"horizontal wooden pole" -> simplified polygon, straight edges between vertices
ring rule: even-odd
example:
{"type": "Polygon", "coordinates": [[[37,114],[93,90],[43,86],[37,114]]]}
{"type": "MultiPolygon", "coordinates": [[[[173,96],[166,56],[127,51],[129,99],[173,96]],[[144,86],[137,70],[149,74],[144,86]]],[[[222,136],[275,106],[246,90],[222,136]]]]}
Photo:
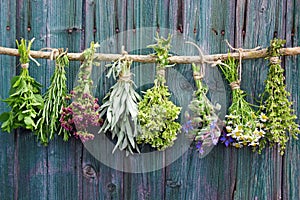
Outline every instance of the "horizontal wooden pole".
{"type": "MultiPolygon", "coordinates": [[[[186,64],[197,63],[201,63],[201,59],[200,56],[172,56],[168,58],[171,63],[186,64]]],[[[252,51],[246,52],[242,52],[242,59],[252,59],[263,58],[267,56],[267,49],[263,49],[261,50],[252,51]]],[[[155,56],[149,55],[127,55],[128,58],[135,62],[148,63],[155,63],[156,59],[155,56]]],[[[122,57],[122,54],[109,54],[95,53],[95,59],[99,61],[113,61],[118,59],[122,57]]],[[[227,53],[223,54],[203,55],[203,59],[210,62],[220,60],[225,60],[229,57],[227,53]]],[[[300,54],[300,47],[295,47],[291,48],[282,48],[280,51],[282,55],[287,56],[291,56],[300,54]]],[[[31,57],[36,58],[46,59],[50,59],[51,55],[51,52],[39,51],[30,51],[31,57]]],[[[0,47],[0,54],[12,56],[19,56],[18,50],[13,48],[0,47]]],[[[82,61],[84,58],[82,53],[68,53],[69,60],[78,61],[82,61]]],[[[239,53],[231,53],[230,56],[237,59],[239,58],[239,53]]]]}

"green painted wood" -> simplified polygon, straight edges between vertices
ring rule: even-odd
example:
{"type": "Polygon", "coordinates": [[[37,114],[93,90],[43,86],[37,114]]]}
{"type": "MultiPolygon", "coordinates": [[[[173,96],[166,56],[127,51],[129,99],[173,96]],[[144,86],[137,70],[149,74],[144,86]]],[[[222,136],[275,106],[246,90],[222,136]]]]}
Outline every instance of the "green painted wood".
{"type": "MultiPolygon", "coordinates": [[[[48,165],[47,169],[48,185],[48,199],[62,199],[66,198],[73,199],[83,199],[82,181],[83,177],[82,168],[82,162],[81,158],[83,149],[81,142],[73,138],[67,142],[62,142],[62,136],[57,136],[53,142],[52,141],[48,147],[47,155],[48,165]]],[[[81,41],[83,36],[82,25],[82,14],[83,10],[81,1],[52,1],[48,4],[47,15],[48,13],[47,24],[48,28],[46,38],[47,42],[47,46],[58,48],[60,47],[67,48],[71,52],[80,52],[84,47],[81,41]]],[[[81,62],[71,62],[69,68],[66,68],[68,83],[68,89],[71,91],[76,84],[76,79],[78,71],[81,62]]],[[[53,74],[47,74],[48,78],[53,74]]],[[[51,63],[54,64],[53,60],[51,63]]]]}
{"type": "MultiPolygon", "coordinates": [[[[177,160],[165,168],[153,172],[132,174],[113,169],[98,161],[78,140],[72,139],[66,143],[58,137],[47,147],[43,147],[36,143],[34,134],[20,129],[16,134],[1,133],[0,147],[0,199],[83,199],[294,199],[299,199],[299,143],[294,141],[289,144],[286,155],[282,157],[278,154],[276,148],[264,151],[261,155],[253,154],[250,149],[237,150],[219,145],[213,149],[209,155],[202,159],[198,159],[198,154],[190,148],[177,160]]],[[[138,54],[150,53],[146,46],[153,43],[156,29],[164,36],[171,31],[178,39],[195,41],[206,54],[227,52],[228,48],[222,40],[226,39],[235,46],[246,48],[252,48],[258,45],[267,47],[274,35],[287,39],[287,46],[299,46],[299,2],[291,0],[282,1],[252,0],[233,1],[227,2],[220,0],[201,1],[155,0],[140,1],[126,0],[107,1],[103,0],[69,1],[0,1],[0,28],[0,46],[15,47],[14,40],[19,37],[30,38],[35,37],[34,49],[45,47],[68,47],[70,52],[78,52],[87,47],[92,40],[101,43],[99,51],[106,53],[119,53],[123,44],[129,53],[138,54]],[[145,33],[139,30],[149,27],[145,33]],[[12,28],[6,31],[7,25],[12,28]]],[[[174,102],[183,106],[187,104],[194,87],[190,65],[179,65],[167,71],[167,80],[174,102]]],[[[247,98],[253,104],[263,90],[268,68],[265,59],[243,61],[243,74],[242,87],[249,94],[247,98]]],[[[285,57],[286,81],[299,118],[299,83],[299,57],[285,57]]],[[[211,91],[214,102],[222,102],[223,110],[229,105],[230,91],[223,81],[218,70],[208,68],[207,73],[207,83],[211,91]]],[[[132,70],[138,91],[148,89],[153,80],[155,69],[154,64],[142,64],[134,63],[132,70]]],[[[5,66],[16,66],[16,58],[0,55],[1,79],[0,98],[8,97],[9,78],[17,73],[14,67],[9,68],[5,66]]],[[[106,71],[103,66],[107,63],[101,62],[102,68],[93,68],[93,79],[97,84],[94,90],[96,96],[101,100],[115,81],[105,78],[106,71]]],[[[30,73],[45,86],[43,92],[49,84],[54,65],[54,61],[38,60],[43,65],[38,68],[32,63],[30,73]]],[[[198,55],[197,50],[193,46],[183,45],[181,40],[174,40],[172,53],[180,55],[198,55]]],[[[69,90],[74,87],[80,62],[72,62],[67,72],[69,90]]],[[[175,155],[179,152],[166,151],[164,159],[151,158],[153,163],[164,164],[170,156],[175,155]]],[[[145,163],[132,161],[129,165],[144,169],[145,163]]],[[[0,112],[8,109],[0,102],[0,112]]],[[[109,145],[107,145],[106,154],[110,155],[109,145]]],[[[115,156],[115,160],[122,160],[121,156],[115,156]]],[[[179,147],[177,151],[183,151],[184,147],[179,147]]]]}
{"type": "MultiPolygon", "coordinates": [[[[15,153],[16,149],[14,143],[15,139],[13,134],[10,134],[0,131],[0,138],[1,136],[0,145],[0,189],[0,199],[14,199],[15,185],[17,179],[14,175],[17,168],[15,160],[15,153]]],[[[1,44],[6,46],[15,47],[14,40],[16,36],[16,32],[14,28],[16,25],[16,20],[15,16],[16,12],[15,8],[16,6],[15,2],[0,1],[1,10],[0,13],[0,28],[1,32],[0,37],[1,44]]],[[[0,56],[0,75],[1,79],[0,86],[0,98],[3,99],[7,98],[10,86],[10,77],[14,76],[16,72],[16,59],[11,57],[4,56],[0,56]]],[[[8,109],[4,103],[0,101],[0,113],[7,111],[8,109]]]]}
{"type": "MultiPolygon", "coordinates": [[[[287,147],[287,151],[283,160],[283,188],[282,186],[283,194],[283,199],[297,199],[300,195],[299,189],[296,187],[290,187],[293,185],[299,185],[300,181],[300,177],[298,171],[300,165],[299,161],[300,159],[299,155],[300,148],[299,141],[291,141],[287,147]]],[[[298,84],[299,76],[299,57],[295,56],[291,57],[285,58],[286,64],[286,77],[287,89],[292,94],[290,98],[294,104],[293,108],[294,108],[297,114],[299,123],[299,82],[298,84]]],[[[299,13],[297,9],[300,5],[300,1],[287,1],[286,8],[286,31],[285,33],[287,42],[287,46],[298,46],[300,34],[299,33],[299,25],[300,17],[299,13]]]]}
{"type": "MultiPolygon", "coordinates": [[[[14,174],[17,180],[15,184],[15,199],[33,199],[39,196],[43,199],[47,199],[47,149],[36,143],[36,138],[33,133],[18,128],[15,133],[16,140],[15,145],[16,151],[15,155],[16,159],[17,170],[14,174]]],[[[42,8],[43,6],[42,2],[18,1],[16,7],[17,12],[16,19],[16,25],[15,29],[17,34],[15,39],[19,39],[22,37],[26,39],[30,39],[34,37],[38,37],[34,43],[32,48],[39,49],[46,45],[45,41],[41,40],[40,35],[46,34],[45,19],[46,14],[43,9],[35,9],[38,8],[42,8]]],[[[46,61],[42,60],[38,60],[42,67],[38,67],[33,63],[31,62],[29,70],[30,75],[40,82],[45,83],[45,77],[43,71],[46,65],[46,61]]]]}

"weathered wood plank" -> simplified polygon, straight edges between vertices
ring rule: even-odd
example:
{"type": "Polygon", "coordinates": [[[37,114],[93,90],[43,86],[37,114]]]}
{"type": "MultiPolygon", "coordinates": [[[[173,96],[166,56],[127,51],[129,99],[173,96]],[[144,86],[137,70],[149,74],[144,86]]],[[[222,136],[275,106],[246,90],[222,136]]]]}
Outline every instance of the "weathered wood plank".
{"type": "MultiPolygon", "coordinates": [[[[121,13],[126,13],[126,3],[119,1],[112,1],[96,0],[94,1],[88,1],[85,8],[86,12],[85,27],[85,31],[94,30],[94,34],[88,33],[85,34],[85,43],[88,47],[90,41],[94,41],[99,42],[100,48],[96,51],[109,53],[110,52],[119,53],[121,49],[121,45],[120,39],[115,36],[116,32],[126,29],[127,20],[118,21],[117,19],[122,17],[121,13]],[[120,21],[120,24],[116,23],[120,21]]],[[[95,177],[83,177],[83,181],[82,190],[84,199],[124,199],[123,177],[123,173],[112,168],[112,166],[105,166],[109,163],[101,163],[101,156],[99,161],[96,154],[100,152],[102,156],[111,156],[111,150],[108,144],[97,144],[98,138],[94,141],[90,141],[95,145],[95,151],[91,152],[86,148],[83,149],[82,165],[83,168],[89,166],[93,169],[96,175],[95,177]],[[101,149],[96,146],[102,145],[101,149]]],[[[92,79],[93,79],[95,88],[94,93],[99,99],[100,105],[105,95],[114,82],[114,80],[106,78],[106,71],[105,67],[106,62],[101,62],[102,67],[93,69],[92,79]]],[[[115,158],[116,162],[122,159],[118,158],[115,158]]],[[[95,134],[98,134],[98,130],[95,130],[95,134]]],[[[111,142],[108,139],[107,142],[111,142]]]]}
{"type": "MultiPolygon", "coordinates": [[[[81,161],[83,147],[81,141],[72,137],[68,142],[64,142],[61,136],[56,135],[55,139],[50,143],[47,149],[47,156],[48,166],[47,170],[48,185],[47,183],[48,191],[48,199],[63,199],[67,198],[72,199],[84,199],[82,181],[83,177],[82,168],[82,159],[81,161]]],[[[76,1],[68,0],[66,1],[52,1],[47,4],[47,19],[46,23],[47,31],[45,35],[45,39],[48,47],[61,48],[68,48],[69,51],[82,51],[83,47],[82,40],[83,31],[82,26],[82,18],[83,14],[82,1],[76,1]]],[[[69,68],[66,68],[67,82],[68,89],[71,90],[75,87],[77,79],[78,70],[81,62],[71,62],[69,68]]],[[[49,79],[53,73],[46,70],[55,63],[52,61],[48,62],[48,67],[45,71],[43,76],[49,79]]]]}
{"type": "MultiPolygon", "coordinates": [[[[42,199],[47,199],[47,183],[48,185],[47,176],[47,149],[44,147],[36,143],[36,138],[33,133],[21,129],[17,129],[17,142],[15,147],[17,151],[15,155],[18,159],[18,163],[17,179],[18,183],[15,194],[15,198],[20,199],[33,199],[38,196],[42,199]]],[[[25,1],[18,1],[16,9],[17,11],[16,20],[17,18],[16,33],[17,31],[16,39],[20,39],[22,37],[26,39],[30,39],[34,37],[40,36],[34,43],[32,48],[41,48],[46,45],[45,41],[40,37],[46,33],[46,29],[45,25],[47,13],[43,10],[44,4],[43,2],[25,1]]],[[[38,60],[42,67],[38,68],[33,62],[29,68],[30,75],[35,78],[38,82],[45,83],[45,77],[43,72],[46,65],[46,61],[38,60]]]]}
{"type": "MultiPolygon", "coordinates": [[[[283,161],[283,168],[282,175],[283,179],[282,186],[283,199],[295,199],[299,198],[300,194],[299,188],[300,182],[299,170],[300,168],[300,146],[299,141],[294,140],[289,142],[283,161]]],[[[299,60],[299,56],[292,57],[286,57],[285,59],[286,65],[286,82],[288,91],[292,94],[290,98],[293,103],[293,107],[295,110],[298,117],[297,121],[299,122],[299,113],[300,109],[299,104],[300,100],[299,89],[299,80],[300,74],[299,67],[300,69],[299,60]]],[[[299,31],[300,14],[299,12],[300,2],[288,0],[286,4],[286,19],[285,17],[286,24],[286,28],[285,37],[287,41],[287,46],[294,46],[299,45],[300,32],[299,31]]]]}
{"type": "MultiPolygon", "coordinates": [[[[15,192],[17,187],[17,179],[16,174],[18,167],[17,163],[15,161],[14,153],[16,150],[14,144],[14,133],[9,134],[5,132],[0,131],[0,138],[1,136],[0,145],[0,195],[0,199],[12,199],[16,198],[15,192]]],[[[7,46],[12,47],[16,47],[14,42],[16,35],[15,27],[16,25],[16,17],[15,19],[16,12],[15,8],[16,4],[15,2],[5,1],[0,1],[0,5],[1,9],[0,14],[0,28],[1,32],[0,37],[0,43],[7,46]]],[[[8,94],[10,86],[10,77],[14,76],[16,72],[16,63],[16,59],[11,57],[5,56],[0,56],[0,75],[1,79],[0,84],[0,99],[4,99],[8,97],[8,94]],[[11,68],[7,70],[6,66],[11,66],[11,68]]],[[[5,103],[1,101],[0,104],[0,113],[7,111],[9,111],[5,103]]]]}
{"type": "MultiPolygon", "coordinates": [[[[279,154],[277,148],[267,149],[260,155],[254,153],[253,154],[249,148],[247,149],[238,150],[237,154],[238,158],[237,175],[236,186],[234,196],[235,199],[257,199],[280,199],[282,196],[281,187],[282,179],[281,175],[282,165],[282,158],[279,154]]],[[[244,22],[244,39],[241,37],[237,38],[236,44],[243,44],[243,48],[251,48],[260,45],[266,47],[274,36],[274,32],[277,31],[281,33],[285,31],[280,27],[276,26],[276,19],[281,19],[286,13],[278,12],[281,1],[247,1],[246,5],[238,4],[237,7],[247,6],[241,10],[246,10],[246,15],[239,14],[239,16],[244,22]],[[242,39],[244,41],[238,41],[242,39]]],[[[258,60],[245,61],[243,62],[242,83],[241,87],[249,94],[247,98],[249,102],[256,104],[260,96],[264,89],[264,81],[266,78],[268,70],[267,64],[268,62],[262,59],[256,59],[258,60]]]]}

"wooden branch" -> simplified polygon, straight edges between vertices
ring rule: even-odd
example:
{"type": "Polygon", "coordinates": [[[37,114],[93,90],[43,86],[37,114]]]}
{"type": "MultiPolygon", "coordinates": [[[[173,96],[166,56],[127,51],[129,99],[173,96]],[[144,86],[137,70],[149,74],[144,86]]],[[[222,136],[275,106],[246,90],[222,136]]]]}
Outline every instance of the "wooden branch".
{"type": "MultiPolygon", "coordinates": [[[[200,56],[171,56],[169,59],[170,63],[187,64],[195,63],[199,63],[202,61],[200,56]]],[[[260,50],[247,52],[242,52],[242,59],[252,59],[263,58],[267,56],[267,49],[260,50]]],[[[149,63],[155,63],[156,59],[154,56],[148,55],[127,55],[129,59],[133,60],[134,62],[149,63]]],[[[122,54],[109,54],[95,53],[95,60],[102,61],[113,61],[118,59],[122,57],[122,54]]],[[[300,54],[300,47],[295,47],[291,48],[282,48],[280,51],[282,55],[287,56],[291,56],[300,54]]],[[[228,58],[228,54],[215,54],[211,55],[204,55],[203,58],[204,60],[209,61],[225,60],[228,58]]],[[[30,51],[31,57],[35,58],[50,59],[51,55],[51,52],[39,51],[30,51]]],[[[18,50],[12,48],[0,47],[0,54],[14,56],[19,56],[18,50]]],[[[82,53],[68,53],[69,60],[78,61],[82,61],[84,58],[82,53]]],[[[239,57],[239,53],[230,53],[231,57],[238,59],[239,57]]]]}

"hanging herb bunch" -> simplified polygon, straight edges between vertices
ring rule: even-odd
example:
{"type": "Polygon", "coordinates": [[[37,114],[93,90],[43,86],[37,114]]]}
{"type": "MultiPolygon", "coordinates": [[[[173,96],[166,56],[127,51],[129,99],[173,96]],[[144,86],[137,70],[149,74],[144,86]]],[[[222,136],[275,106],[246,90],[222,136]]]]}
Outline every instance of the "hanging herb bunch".
{"type": "Polygon", "coordinates": [[[253,109],[250,104],[245,99],[246,95],[244,91],[240,87],[240,79],[241,67],[236,60],[229,56],[228,60],[218,65],[224,75],[226,79],[230,84],[232,91],[232,102],[228,110],[229,114],[225,116],[225,120],[226,130],[220,138],[220,141],[225,143],[226,147],[230,144],[238,148],[245,146],[252,146],[254,150],[256,149],[259,144],[259,141],[265,136],[266,132],[265,126],[268,119],[264,113],[262,113],[258,116],[253,109]],[[240,69],[237,67],[240,66],[240,69]]]}
{"type": "Polygon", "coordinates": [[[132,61],[128,60],[125,56],[112,64],[106,66],[110,67],[107,75],[108,79],[112,74],[114,79],[118,78],[117,83],[111,87],[110,91],[103,100],[103,104],[100,108],[100,117],[105,117],[105,120],[99,132],[105,133],[110,130],[113,139],[117,136],[117,142],[113,150],[113,154],[118,147],[121,150],[125,150],[128,157],[129,153],[133,154],[135,149],[138,153],[139,150],[135,140],[139,133],[139,126],[137,117],[138,113],[138,108],[137,104],[142,98],[135,92],[134,87],[135,86],[131,78],[132,74],[130,71],[132,61]]]}
{"type": "Polygon", "coordinates": [[[215,113],[216,107],[209,100],[206,95],[207,95],[208,89],[202,82],[203,77],[204,73],[201,69],[200,65],[192,64],[193,74],[197,89],[193,94],[193,97],[189,105],[188,104],[189,111],[186,111],[185,115],[186,121],[182,128],[183,131],[190,136],[192,136],[194,141],[196,145],[197,150],[200,154],[200,157],[206,155],[218,142],[220,134],[220,130],[218,126],[219,120],[218,122],[218,117],[215,113]]]}
{"type": "Polygon", "coordinates": [[[21,39],[21,42],[16,41],[18,49],[20,56],[21,70],[21,74],[12,78],[11,83],[11,87],[9,93],[10,96],[4,100],[10,107],[12,109],[8,112],[3,113],[0,117],[0,119],[3,123],[1,127],[3,131],[11,132],[13,128],[14,129],[21,127],[33,131],[37,126],[37,122],[38,114],[39,110],[43,109],[44,103],[43,99],[40,93],[41,84],[36,81],[29,74],[29,63],[31,58],[30,53],[31,46],[34,40],[33,39],[27,43],[25,39],[21,39]]]}
{"type": "Polygon", "coordinates": [[[177,133],[179,132],[181,127],[179,123],[175,121],[178,117],[180,113],[181,108],[176,106],[174,103],[169,100],[170,96],[170,93],[167,86],[165,85],[166,81],[165,76],[165,68],[174,66],[175,65],[170,65],[168,60],[171,40],[170,34],[167,39],[162,37],[160,38],[157,33],[157,37],[156,39],[157,43],[147,47],[153,48],[157,57],[157,65],[156,69],[157,71],[156,78],[154,81],[154,86],[146,91],[144,95],[143,99],[138,105],[139,112],[138,117],[141,127],[141,133],[137,138],[137,143],[143,143],[150,144],[152,148],[156,148],[159,150],[163,150],[173,145],[177,137],[177,133]]]}
{"type": "Polygon", "coordinates": [[[39,113],[39,119],[37,123],[37,130],[35,131],[38,138],[43,144],[47,145],[49,141],[53,139],[56,132],[59,134],[57,135],[63,134],[63,140],[67,141],[69,137],[69,133],[64,129],[60,125],[59,118],[60,120],[60,115],[62,107],[66,107],[67,103],[66,99],[67,95],[66,74],[65,69],[69,64],[68,56],[67,55],[67,51],[64,52],[63,49],[59,49],[58,52],[59,54],[56,59],[54,75],[51,78],[51,83],[49,87],[43,97],[45,102],[43,109],[39,113]]]}
{"type": "Polygon", "coordinates": [[[67,107],[63,107],[62,109],[60,121],[62,127],[66,130],[71,132],[76,138],[80,138],[84,142],[90,140],[94,138],[94,134],[90,130],[97,127],[101,126],[102,122],[97,111],[99,108],[98,99],[93,97],[91,93],[91,88],[93,83],[90,77],[93,65],[97,65],[99,63],[94,62],[94,56],[97,47],[99,47],[98,43],[95,44],[92,42],[90,47],[83,52],[84,60],[80,67],[80,71],[78,77],[78,85],[72,90],[70,95],[67,99],[71,98],[73,100],[71,104],[67,107]]]}
{"type": "Polygon", "coordinates": [[[286,91],[286,86],[284,82],[284,69],[280,66],[281,60],[279,59],[280,53],[280,48],[282,48],[285,43],[285,40],[277,39],[271,40],[271,45],[268,49],[269,59],[270,60],[268,76],[267,77],[264,95],[266,97],[261,107],[262,110],[265,111],[268,118],[266,125],[267,132],[264,139],[260,140],[260,145],[259,152],[269,143],[272,147],[277,143],[280,149],[280,154],[283,156],[286,145],[291,136],[296,139],[299,132],[299,126],[295,123],[296,117],[292,108],[292,102],[289,101],[288,96],[290,96],[290,93],[286,91]]]}

